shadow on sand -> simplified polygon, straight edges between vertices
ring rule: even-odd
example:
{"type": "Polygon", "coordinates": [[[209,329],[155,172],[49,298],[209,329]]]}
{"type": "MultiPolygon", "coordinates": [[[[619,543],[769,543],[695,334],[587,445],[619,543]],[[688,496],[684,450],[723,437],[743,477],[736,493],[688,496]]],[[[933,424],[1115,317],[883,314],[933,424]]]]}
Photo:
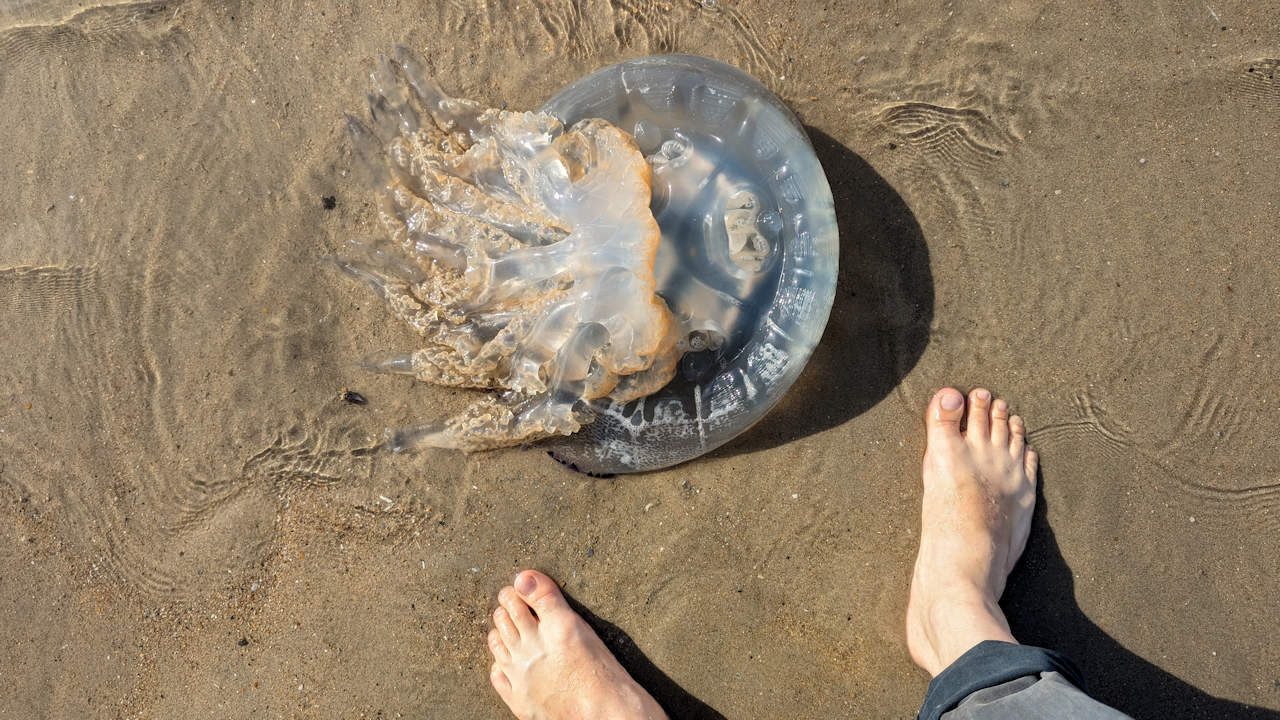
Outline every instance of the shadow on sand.
{"type": "Polygon", "coordinates": [[[639,649],[627,634],[615,625],[599,617],[566,593],[566,599],[572,608],[589,624],[636,682],[653,696],[671,718],[683,720],[725,720],[724,716],[686,691],[649,660],[639,649]]]}
{"type": "Polygon", "coordinates": [[[727,456],[767,449],[835,427],[875,405],[893,390],[918,361],[928,342],[934,307],[934,293],[928,249],[920,226],[904,200],[869,164],[836,140],[814,127],[805,127],[831,186],[840,235],[839,273],[833,308],[824,335],[802,375],[781,401],[757,425],[715,453],[727,456]]]}
{"type": "Polygon", "coordinates": [[[1064,653],[1079,665],[1093,697],[1140,720],[1175,718],[1228,718],[1243,720],[1280,720],[1280,712],[1214,697],[1185,682],[1125,648],[1088,618],[1076,602],[1072,574],[1061,553],[1046,517],[1047,507],[1038,484],[1037,500],[1029,542],[1023,557],[1011,575],[1001,604],[1009,620],[1013,634],[1021,643],[1049,648],[1064,653]]]}
{"type": "MultiPolygon", "coordinates": [[[[1075,601],[1072,573],[1061,554],[1052,529],[1047,525],[1045,500],[1037,487],[1038,498],[1030,538],[1024,555],[1011,576],[1002,604],[1018,641],[1063,652],[1081,666],[1091,696],[1132,716],[1136,720],[1163,720],[1167,718],[1230,718],[1234,720],[1280,720],[1280,712],[1214,697],[1181,680],[1123,647],[1086,616],[1075,601]]],[[[566,595],[570,605],[588,622],[635,680],[655,697],[671,718],[699,720],[725,720],[722,714],[690,694],[652,663],[625,632],[566,595]]]]}

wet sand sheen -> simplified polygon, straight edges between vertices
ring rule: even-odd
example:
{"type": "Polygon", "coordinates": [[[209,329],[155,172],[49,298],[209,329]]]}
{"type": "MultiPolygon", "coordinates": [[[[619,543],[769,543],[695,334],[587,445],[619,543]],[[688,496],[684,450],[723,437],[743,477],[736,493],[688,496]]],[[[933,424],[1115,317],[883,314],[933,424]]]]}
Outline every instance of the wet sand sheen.
{"type": "Polygon", "coordinates": [[[1020,2],[997,15],[921,4],[837,12],[816,2],[594,5],[472,1],[359,9],[303,4],[138,3],[90,9],[28,2],[0,17],[0,107],[11,133],[0,215],[0,324],[7,399],[0,404],[0,507],[4,507],[2,711],[13,717],[317,716],[502,717],[486,678],[484,634],[493,594],[519,566],[539,566],[612,630],[604,634],[660,699],[694,717],[910,716],[928,680],[911,667],[900,632],[918,520],[919,410],[941,384],[993,387],[1026,417],[1042,462],[1043,495],[1028,552],[1006,599],[1017,636],[1076,655],[1099,696],[1136,716],[1275,717],[1280,533],[1280,454],[1274,434],[1280,319],[1276,312],[1274,118],[1280,104],[1276,8],[1262,5],[1069,11],[1020,2]],[[795,387],[760,426],[708,457],[665,472],[606,481],[573,474],[536,452],[387,456],[371,451],[383,428],[458,411],[468,398],[406,379],[362,374],[349,360],[414,341],[366,295],[313,260],[372,227],[372,197],[353,177],[340,114],[361,101],[374,56],[405,43],[461,96],[534,108],[567,82],[608,63],[653,52],[700,52],[750,71],[793,108],[809,130],[832,185],[843,242],[837,300],[825,337],[795,387]],[[342,401],[344,387],[369,399],[365,407],[342,401]]]}

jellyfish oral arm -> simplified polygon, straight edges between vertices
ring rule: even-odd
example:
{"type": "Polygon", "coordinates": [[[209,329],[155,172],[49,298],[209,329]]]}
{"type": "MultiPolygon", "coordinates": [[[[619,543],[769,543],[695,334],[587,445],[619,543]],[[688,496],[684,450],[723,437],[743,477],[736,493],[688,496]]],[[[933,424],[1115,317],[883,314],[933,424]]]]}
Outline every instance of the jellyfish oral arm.
{"type": "Polygon", "coordinates": [[[550,114],[493,110],[443,94],[403,52],[375,71],[369,125],[348,117],[355,154],[375,165],[366,172],[382,190],[379,218],[387,234],[359,259],[342,259],[338,265],[383,294],[392,310],[423,338],[423,346],[412,353],[376,356],[364,364],[372,370],[412,374],[428,382],[498,390],[451,419],[390,432],[390,446],[399,449],[429,446],[476,450],[526,443],[546,436],[571,434],[593,420],[592,401],[611,397],[623,401],[666,385],[680,356],[675,325],[666,304],[655,292],[654,267],[661,232],[649,208],[652,172],[630,136],[607,122],[587,119],[567,128],[550,114]]]}

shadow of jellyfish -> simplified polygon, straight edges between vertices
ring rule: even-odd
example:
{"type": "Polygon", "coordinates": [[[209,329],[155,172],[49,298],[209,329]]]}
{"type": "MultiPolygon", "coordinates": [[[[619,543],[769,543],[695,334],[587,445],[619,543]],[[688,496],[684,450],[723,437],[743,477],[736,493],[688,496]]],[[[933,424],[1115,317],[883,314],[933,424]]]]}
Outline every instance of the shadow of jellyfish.
{"type": "Polygon", "coordinates": [[[814,127],[806,128],[832,189],[840,235],[839,275],[833,309],[822,339],[801,376],[783,399],[758,425],[716,452],[728,456],[772,448],[837,426],[869,409],[890,393],[919,360],[928,342],[934,307],[934,291],[928,251],[921,228],[904,200],[871,166],[839,142],[814,127]]]}

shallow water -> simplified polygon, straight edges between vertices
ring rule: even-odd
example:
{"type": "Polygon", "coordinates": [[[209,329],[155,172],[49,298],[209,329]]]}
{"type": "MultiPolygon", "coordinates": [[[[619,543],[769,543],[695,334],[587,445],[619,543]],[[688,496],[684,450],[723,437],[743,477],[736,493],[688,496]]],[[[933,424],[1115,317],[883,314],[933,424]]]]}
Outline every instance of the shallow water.
{"type": "MultiPolygon", "coordinates": [[[[921,3],[837,11],[813,2],[540,3],[459,1],[340,9],[302,3],[9,3],[0,12],[0,108],[10,137],[0,179],[0,361],[8,396],[0,405],[0,497],[3,514],[4,711],[11,716],[247,716],[251,711],[351,717],[355,710],[451,717],[497,716],[482,639],[492,594],[525,564],[553,572],[576,598],[624,631],[669,681],[727,717],[910,715],[927,682],[908,662],[898,631],[918,523],[919,410],[940,384],[993,387],[1025,415],[1043,460],[1043,515],[1026,562],[1011,590],[1016,632],[1079,656],[1099,695],[1136,715],[1274,717],[1280,508],[1277,371],[1275,114],[1280,108],[1276,7],[1265,4],[1083,8],[1016,3],[1000,13],[921,3]],[[353,178],[340,113],[361,101],[373,57],[404,42],[461,96],[536,108],[565,83],[612,62],[654,52],[701,52],[750,71],[794,109],[809,130],[832,185],[843,244],[835,309],[810,365],[778,408],[741,439],[684,468],[610,482],[575,475],[533,451],[391,457],[370,451],[385,428],[460,409],[462,394],[352,369],[350,359],[413,343],[368,297],[314,260],[374,225],[366,192],[353,178]],[[342,402],[344,387],[365,395],[367,407],[342,402]],[[1149,682],[1164,707],[1131,691],[1149,682]],[[1060,627],[1031,621],[1049,611],[1060,627]]],[[[649,673],[678,707],[700,707],[649,673]]]]}

